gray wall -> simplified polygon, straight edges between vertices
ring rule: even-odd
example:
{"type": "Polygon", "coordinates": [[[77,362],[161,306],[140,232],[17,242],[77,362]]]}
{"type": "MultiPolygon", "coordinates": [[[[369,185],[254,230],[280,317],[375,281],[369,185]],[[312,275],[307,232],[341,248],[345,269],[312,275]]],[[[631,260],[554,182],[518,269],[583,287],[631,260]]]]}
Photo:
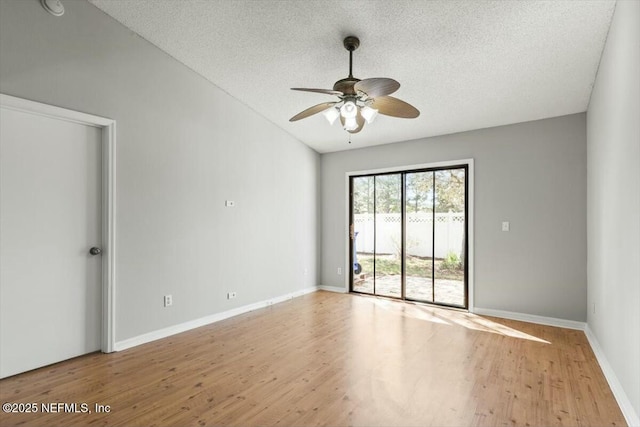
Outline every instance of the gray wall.
{"type": "Polygon", "coordinates": [[[634,408],[636,423],[640,414],[640,121],[640,2],[618,1],[603,54],[587,114],[588,170],[588,325],[595,335],[634,408]]]}
{"type": "Polygon", "coordinates": [[[585,113],[568,116],[356,150],[322,154],[322,250],[321,285],[343,287],[345,276],[336,274],[338,266],[346,271],[345,176],[345,172],[473,158],[475,166],[475,307],[503,310],[580,321],[586,321],[586,132],[585,113]],[[511,232],[501,232],[501,223],[504,219],[511,222],[511,232]]]}
{"type": "Polygon", "coordinates": [[[66,13],[58,19],[45,12],[38,0],[1,0],[0,5],[0,92],[114,119],[117,123],[117,341],[172,325],[316,285],[319,248],[319,155],[85,1],[65,1],[66,13]],[[163,308],[163,294],[173,294],[174,306],[163,308]],[[224,208],[225,198],[236,201],[235,209],[224,208]],[[227,291],[237,291],[237,300],[226,300],[227,291]]]}

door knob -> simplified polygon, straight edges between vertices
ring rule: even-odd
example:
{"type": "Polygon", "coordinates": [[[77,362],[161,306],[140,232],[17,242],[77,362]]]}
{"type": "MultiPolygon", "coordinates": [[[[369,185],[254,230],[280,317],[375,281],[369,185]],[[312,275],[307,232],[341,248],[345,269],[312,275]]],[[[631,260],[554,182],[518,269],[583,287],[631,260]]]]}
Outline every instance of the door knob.
{"type": "Polygon", "coordinates": [[[92,247],[89,252],[90,254],[95,256],[96,255],[100,255],[102,252],[101,248],[97,247],[92,247]]]}

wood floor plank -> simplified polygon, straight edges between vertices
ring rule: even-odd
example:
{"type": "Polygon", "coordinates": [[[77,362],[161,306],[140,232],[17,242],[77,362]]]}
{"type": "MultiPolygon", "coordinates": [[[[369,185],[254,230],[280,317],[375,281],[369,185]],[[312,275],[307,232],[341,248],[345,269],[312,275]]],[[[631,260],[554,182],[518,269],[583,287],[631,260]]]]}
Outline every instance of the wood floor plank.
{"type": "Polygon", "coordinates": [[[481,316],[462,312],[362,296],[319,292],[117,353],[87,355],[0,381],[0,401],[5,402],[46,404],[55,403],[87,403],[93,413],[0,413],[0,425],[59,426],[348,426],[623,426],[624,419],[583,332],[481,316]],[[110,405],[110,413],[95,413],[94,404],[110,405]]]}

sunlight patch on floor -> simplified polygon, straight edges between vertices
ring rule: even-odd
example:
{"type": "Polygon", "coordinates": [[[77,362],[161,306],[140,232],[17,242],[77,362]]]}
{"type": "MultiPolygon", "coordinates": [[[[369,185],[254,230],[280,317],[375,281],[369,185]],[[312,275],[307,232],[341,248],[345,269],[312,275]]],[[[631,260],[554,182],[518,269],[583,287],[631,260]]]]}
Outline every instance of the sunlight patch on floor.
{"type": "Polygon", "coordinates": [[[516,338],[529,340],[547,344],[551,344],[550,342],[480,316],[470,313],[441,308],[431,307],[379,298],[373,298],[375,305],[396,314],[409,317],[415,319],[422,320],[445,325],[457,325],[470,329],[485,332],[493,333],[516,338]]]}

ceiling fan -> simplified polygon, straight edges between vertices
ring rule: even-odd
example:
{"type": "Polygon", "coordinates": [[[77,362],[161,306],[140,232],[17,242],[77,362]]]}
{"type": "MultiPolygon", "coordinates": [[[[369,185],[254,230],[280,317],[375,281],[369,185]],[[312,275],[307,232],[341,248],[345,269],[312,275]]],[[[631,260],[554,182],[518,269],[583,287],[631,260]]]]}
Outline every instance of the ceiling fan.
{"type": "Polygon", "coordinates": [[[292,88],[292,90],[320,93],[337,96],[341,100],[333,102],[325,102],[311,107],[294,116],[289,120],[293,122],[308,117],[317,113],[322,112],[331,125],[339,117],[343,128],[350,133],[359,133],[363,128],[365,123],[371,123],[378,113],[389,116],[403,118],[417,118],[420,113],[415,107],[399,99],[388,96],[398,90],[400,83],[390,78],[372,78],[361,80],[353,77],[352,70],[353,51],[359,47],[360,41],[356,36],[347,36],[343,42],[344,46],[349,52],[349,76],[334,83],[333,90],[308,88],[292,88]]]}

